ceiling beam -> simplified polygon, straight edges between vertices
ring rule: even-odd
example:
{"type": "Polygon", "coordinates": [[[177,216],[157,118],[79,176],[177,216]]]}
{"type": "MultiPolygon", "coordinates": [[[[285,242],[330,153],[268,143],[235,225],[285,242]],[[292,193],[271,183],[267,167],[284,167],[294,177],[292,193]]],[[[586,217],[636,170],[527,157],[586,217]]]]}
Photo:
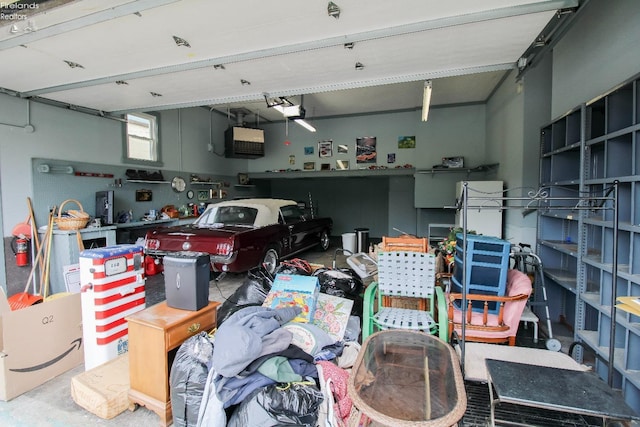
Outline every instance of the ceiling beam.
{"type": "MultiPolygon", "coordinates": [[[[515,63],[507,63],[450,70],[385,77],[356,81],[338,82],[327,85],[312,86],[297,88],[283,88],[266,94],[268,96],[295,96],[349,89],[361,88],[431,79],[450,77],[496,71],[515,69],[515,63]]],[[[242,95],[169,104],[140,106],[134,109],[110,111],[111,114],[124,114],[136,111],[157,111],[184,108],[190,108],[205,105],[223,105],[227,104],[260,101],[264,99],[264,91],[242,95]]]]}

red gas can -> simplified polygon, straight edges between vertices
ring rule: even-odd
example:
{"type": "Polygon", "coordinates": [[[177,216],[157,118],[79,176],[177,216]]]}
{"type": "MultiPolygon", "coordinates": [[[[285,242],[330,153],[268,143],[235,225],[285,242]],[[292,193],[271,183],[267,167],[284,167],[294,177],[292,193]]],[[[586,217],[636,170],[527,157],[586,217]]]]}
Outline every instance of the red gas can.
{"type": "Polygon", "coordinates": [[[145,275],[148,276],[152,276],[158,274],[162,272],[162,264],[161,264],[159,259],[156,259],[150,256],[146,256],[145,259],[145,275]]]}

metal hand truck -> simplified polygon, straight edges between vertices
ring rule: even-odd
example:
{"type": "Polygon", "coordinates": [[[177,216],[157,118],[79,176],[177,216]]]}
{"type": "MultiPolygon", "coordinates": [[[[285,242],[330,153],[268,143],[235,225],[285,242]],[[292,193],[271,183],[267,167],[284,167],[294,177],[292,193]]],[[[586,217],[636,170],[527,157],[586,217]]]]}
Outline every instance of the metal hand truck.
{"type": "Polygon", "coordinates": [[[548,339],[544,342],[547,349],[553,351],[561,351],[561,342],[553,337],[552,327],[544,278],[543,264],[539,256],[532,251],[530,245],[521,243],[517,245],[512,245],[510,256],[513,261],[513,268],[517,269],[526,274],[532,279],[533,287],[532,296],[526,304],[530,311],[532,307],[539,306],[544,306],[544,313],[546,317],[548,339]]]}

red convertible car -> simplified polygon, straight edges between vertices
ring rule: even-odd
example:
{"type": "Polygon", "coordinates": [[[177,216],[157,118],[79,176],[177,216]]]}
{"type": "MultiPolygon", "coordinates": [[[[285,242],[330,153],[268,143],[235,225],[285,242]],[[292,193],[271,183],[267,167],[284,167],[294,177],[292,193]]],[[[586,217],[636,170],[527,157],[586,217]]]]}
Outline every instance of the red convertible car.
{"type": "Polygon", "coordinates": [[[327,250],[330,244],[330,238],[333,222],[331,218],[309,218],[295,201],[275,199],[243,199],[212,204],[190,225],[157,228],[147,232],[145,239],[145,254],[156,258],[180,251],[204,252],[210,254],[212,272],[243,272],[262,264],[272,274],[280,261],[312,247],[319,246],[321,250],[327,250]]]}

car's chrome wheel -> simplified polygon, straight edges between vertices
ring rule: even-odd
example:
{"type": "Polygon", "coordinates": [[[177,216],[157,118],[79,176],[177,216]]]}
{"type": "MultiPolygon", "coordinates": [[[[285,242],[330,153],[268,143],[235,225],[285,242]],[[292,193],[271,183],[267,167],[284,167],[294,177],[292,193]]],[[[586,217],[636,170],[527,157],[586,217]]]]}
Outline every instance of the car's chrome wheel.
{"type": "Polygon", "coordinates": [[[279,261],[279,256],[278,252],[276,248],[270,247],[265,253],[262,264],[265,269],[269,274],[273,274],[275,271],[279,261]]]}
{"type": "Polygon", "coordinates": [[[321,231],[320,240],[320,247],[322,251],[327,251],[330,245],[330,238],[326,230],[321,231]]]}

